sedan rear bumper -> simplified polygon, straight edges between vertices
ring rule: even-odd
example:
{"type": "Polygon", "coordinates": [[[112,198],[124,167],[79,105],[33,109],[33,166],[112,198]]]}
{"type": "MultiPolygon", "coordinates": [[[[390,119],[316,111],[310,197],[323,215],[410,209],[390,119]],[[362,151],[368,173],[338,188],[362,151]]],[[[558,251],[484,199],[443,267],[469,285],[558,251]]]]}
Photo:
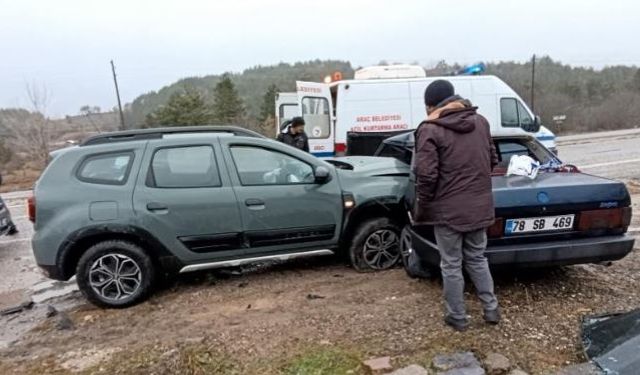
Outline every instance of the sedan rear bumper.
{"type": "MultiPolygon", "coordinates": [[[[616,235],[577,239],[512,245],[489,246],[485,253],[491,266],[514,265],[525,267],[543,267],[590,263],[596,263],[606,261],[613,261],[621,259],[633,250],[635,239],[627,235],[616,235]]],[[[425,239],[410,229],[412,237],[412,247],[423,262],[437,267],[440,263],[440,257],[434,243],[425,239]]]]}

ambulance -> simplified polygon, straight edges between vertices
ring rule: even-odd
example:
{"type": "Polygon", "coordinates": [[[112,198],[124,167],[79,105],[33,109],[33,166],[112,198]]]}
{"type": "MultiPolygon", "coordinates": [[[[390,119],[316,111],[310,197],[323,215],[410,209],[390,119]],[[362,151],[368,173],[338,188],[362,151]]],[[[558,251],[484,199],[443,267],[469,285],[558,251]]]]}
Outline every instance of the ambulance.
{"type": "Polygon", "coordinates": [[[540,125],[540,120],[513,89],[497,77],[490,75],[476,75],[482,69],[472,65],[468,70],[471,74],[428,78],[423,67],[408,65],[393,65],[363,68],[355,72],[354,79],[343,80],[338,73],[326,79],[324,83],[296,81],[296,93],[280,93],[276,99],[276,131],[280,132],[284,122],[294,116],[302,116],[305,120],[305,130],[308,136],[311,153],[319,157],[330,157],[346,155],[371,155],[384,138],[415,129],[426,117],[424,94],[427,85],[438,79],[446,79],[454,85],[456,94],[470,100],[490,123],[492,135],[516,135],[526,133],[535,135],[546,147],[555,152],[555,135],[548,129],[540,125]]]}

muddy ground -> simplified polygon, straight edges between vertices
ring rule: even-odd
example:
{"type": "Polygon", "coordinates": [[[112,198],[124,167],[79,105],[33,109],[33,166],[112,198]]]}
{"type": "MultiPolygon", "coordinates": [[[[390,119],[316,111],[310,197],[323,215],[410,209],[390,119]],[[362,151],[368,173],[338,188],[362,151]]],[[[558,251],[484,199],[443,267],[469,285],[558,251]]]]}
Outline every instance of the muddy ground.
{"type": "Polygon", "coordinates": [[[410,280],[401,269],[373,274],[359,274],[332,258],[254,268],[239,275],[231,273],[204,273],[180,279],[145,303],[125,310],[102,310],[81,302],[68,312],[75,329],[59,330],[55,327],[60,317],[45,318],[45,311],[40,311],[40,325],[16,343],[1,352],[0,373],[64,373],[75,370],[118,372],[131,373],[147,360],[158,365],[185,351],[194,350],[214,355],[231,368],[242,372],[278,373],[293,357],[324,347],[351,353],[362,359],[378,355],[391,355],[397,365],[412,362],[428,363],[433,353],[471,349],[481,357],[492,351],[498,351],[510,358],[521,368],[532,373],[546,373],[564,365],[583,361],[578,337],[580,320],[584,315],[626,310],[640,306],[640,294],[636,292],[640,281],[640,253],[636,251],[625,259],[610,266],[590,265],[568,267],[545,271],[505,273],[496,275],[497,292],[503,309],[504,321],[497,327],[487,326],[481,322],[481,307],[469,289],[467,301],[472,320],[472,328],[464,333],[454,333],[441,322],[440,281],[410,280]]]}

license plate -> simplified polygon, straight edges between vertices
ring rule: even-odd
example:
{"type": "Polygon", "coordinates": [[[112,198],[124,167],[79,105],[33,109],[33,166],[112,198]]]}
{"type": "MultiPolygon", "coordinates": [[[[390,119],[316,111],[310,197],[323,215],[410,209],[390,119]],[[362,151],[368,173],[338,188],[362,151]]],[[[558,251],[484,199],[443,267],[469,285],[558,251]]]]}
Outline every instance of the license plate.
{"type": "Polygon", "coordinates": [[[508,219],[505,226],[505,234],[509,235],[512,234],[544,232],[564,231],[571,230],[573,227],[575,215],[562,215],[560,216],[554,216],[530,218],[508,219]]]}

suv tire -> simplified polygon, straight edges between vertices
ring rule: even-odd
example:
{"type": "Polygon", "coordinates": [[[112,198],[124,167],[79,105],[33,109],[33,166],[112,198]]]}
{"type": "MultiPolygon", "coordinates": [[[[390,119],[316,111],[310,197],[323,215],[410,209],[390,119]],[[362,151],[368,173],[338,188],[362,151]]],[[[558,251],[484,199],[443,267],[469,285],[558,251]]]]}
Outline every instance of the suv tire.
{"type": "Polygon", "coordinates": [[[394,267],[398,262],[400,258],[400,228],[388,218],[383,217],[368,220],[362,223],[356,230],[349,248],[349,255],[352,267],[359,272],[369,272],[388,269],[394,267]]]}
{"type": "Polygon", "coordinates": [[[81,257],[77,265],[76,276],[79,288],[86,298],[93,304],[101,307],[116,308],[124,308],[144,301],[150,294],[155,281],[156,270],[151,259],[140,246],[127,241],[119,240],[110,240],[97,243],[89,248],[81,257]]]}

